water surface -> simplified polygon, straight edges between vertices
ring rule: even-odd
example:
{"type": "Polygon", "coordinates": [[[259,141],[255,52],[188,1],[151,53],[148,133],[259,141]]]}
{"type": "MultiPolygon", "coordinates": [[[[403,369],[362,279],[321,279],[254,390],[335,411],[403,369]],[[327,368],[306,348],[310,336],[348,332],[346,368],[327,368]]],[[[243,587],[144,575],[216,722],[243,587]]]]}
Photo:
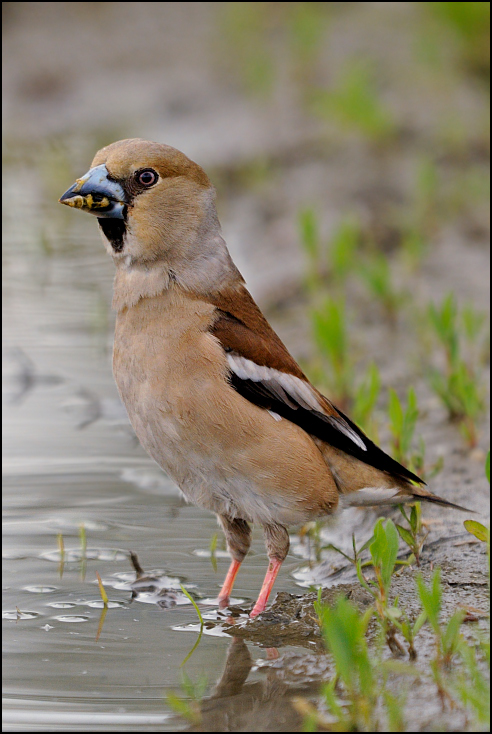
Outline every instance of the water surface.
{"type": "MultiPolygon", "coordinates": [[[[171,690],[180,692],[183,662],[198,637],[196,611],[178,591],[182,582],[200,601],[216,597],[229,562],[214,515],[185,504],[177,488],[144,453],[134,436],[118,396],[111,373],[112,316],[110,310],[113,266],[102,245],[94,220],[56,205],[43,187],[32,186],[29,208],[25,207],[26,187],[8,184],[5,199],[4,300],[4,380],[4,705],[6,730],[127,729],[175,730],[181,724],[166,705],[165,696],[171,690]],[[145,593],[132,600],[131,581],[136,577],[128,556],[132,549],[147,573],[166,577],[172,597],[180,602],[169,609],[166,589],[160,599],[145,593]],[[95,572],[100,573],[111,603],[104,617],[95,572]],[[216,571],[210,557],[210,542],[217,532],[216,571]]],[[[233,640],[218,630],[207,630],[184,670],[193,681],[206,676],[208,695],[224,670],[233,640]]],[[[261,532],[256,531],[251,553],[238,577],[235,596],[247,606],[258,593],[267,563],[261,532]]],[[[265,680],[254,668],[253,662],[268,655],[262,648],[251,646],[244,681],[265,680]]],[[[300,562],[291,554],[275,590],[292,590],[295,584],[290,574],[300,562]]],[[[24,166],[22,181],[39,182],[39,171],[24,166]]],[[[203,614],[216,618],[216,607],[200,603],[203,614]]]]}

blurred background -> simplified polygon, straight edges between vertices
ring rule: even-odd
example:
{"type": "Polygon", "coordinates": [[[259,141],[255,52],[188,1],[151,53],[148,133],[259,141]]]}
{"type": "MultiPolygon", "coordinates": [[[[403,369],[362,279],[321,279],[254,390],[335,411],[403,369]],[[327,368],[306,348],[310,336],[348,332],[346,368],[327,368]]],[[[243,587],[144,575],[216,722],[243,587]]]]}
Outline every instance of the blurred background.
{"type": "MultiPolygon", "coordinates": [[[[4,3],[4,163],[36,167],[36,183],[30,175],[30,212],[41,199],[43,212],[36,212],[35,223],[55,255],[69,247],[70,231],[60,231],[60,223],[93,231],[89,222],[73,223],[68,211],[59,213],[56,200],[62,187],[89,164],[96,149],[124,136],[159,140],[181,149],[209,171],[219,192],[218,200],[228,240],[248,279],[255,276],[262,293],[272,292],[286,277],[297,279],[301,261],[296,214],[304,206],[315,208],[323,237],[327,239],[345,214],[357,214],[380,248],[397,247],[414,224],[415,215],[434,217],[440,226],[455,229],[453,220],[474,209],[466,237],[472,248],[486,227],[486,163],[488,156],[489,7],[487,3],[129,3],[4,3]],[[411,205],[433,211],[409,211],[411,205]]],[[[428,241],[429,231],[420,233],[428,241]]]]}
{"type": "MultiPolygon", "coordinates": [[[[80,527],[89,535],[90,559],[112,588],[126,588],[130,546],[147,566],[165,567],[172,578],[198,583],[203,597],[215,595],[228,561],[223,549],[217,576],[210,561],[216,529],[214,518],[183,505],[176,489],[145,455],[133,437],[111,377],[113,265],[103,249],[94,220],[57,204],[58,197],[85,171],[99,148],[123,137],[141,137],[173,145],[204,167],[217,189],[219,215],[231,253],[268,318],[311,378],[383,445],[436,483],[431,488],[457,502],[468,490],[455,472],[465,464],[474,488],[483,481],[487,411],[489,279],[489,2],[39,3],[3,3],[3,315],[6,622],[7,689],[11,722],[29,725],[24,699],[35,696],[50,728],[53,696],[81,701],[96,688],[111,712],[122,691],[138,685],[149,712],[155,689],[175,685],[179,665],[191,636],[171,634],[167,620],[162,623],[167,663],[148,658],[141,676],[134,657],[155,651],[155,619],[148,613],[139,638],[127,629],[135,612],[117,619],[112,657],[103,664],[93,651],[96,619],[87,608],[89,575],[81,572],[80,527]],[[413,406],[415,432],[402,443],[397,416],[413,406]],[[62,571],[60,541],[72,553],[62,571]],[[20,610],[32,615],[12,629],[20,610]],[[79,661],[84,648],[90,663],[79,661]]],[[[260,535],[238,581],[238,597],[252,599],[261,581],[266,560],[260,535]]],[[[307,547],[295,542],[286,567],[299,585],[310,586],[314,572],[298,570],[307,547]]],[[[192,659],[198,670],[211,665],[210,650],[226,649],[221,637],[202,643],[192,659]]],[[[186,625],[194,617],[190,606],[168,611],[174,624],[186,625]]],[[[293,580],[286,572],[277,587],[292,590],[293,580]]],[[[210,677],[224,662],[217,654],[210,677]]],[[[477,506],[482,510],[484,494],[476,490],[477,506]]]]}

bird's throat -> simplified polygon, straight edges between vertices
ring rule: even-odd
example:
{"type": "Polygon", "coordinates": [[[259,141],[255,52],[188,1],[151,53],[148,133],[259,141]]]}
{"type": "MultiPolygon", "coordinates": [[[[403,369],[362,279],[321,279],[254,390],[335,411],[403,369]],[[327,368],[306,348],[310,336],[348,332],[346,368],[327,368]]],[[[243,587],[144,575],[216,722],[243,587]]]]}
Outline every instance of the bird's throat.
{"type": "Polygon", "coordinates": [[[123,219],[103,218],[98,218],[99,226],[115,252],[121,252],[124,246],[127,229],[126,215],[123,219]]]}

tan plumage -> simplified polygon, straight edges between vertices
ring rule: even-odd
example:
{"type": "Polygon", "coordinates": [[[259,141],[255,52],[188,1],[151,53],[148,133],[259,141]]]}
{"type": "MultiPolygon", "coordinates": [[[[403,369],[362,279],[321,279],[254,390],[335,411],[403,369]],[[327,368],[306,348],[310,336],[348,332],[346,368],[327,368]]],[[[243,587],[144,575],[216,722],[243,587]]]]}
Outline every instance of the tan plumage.
{"type": "Polygon", "coordinates": [[[227,604],[237,570],[250,546],[249,521],[263,525],[270,564],[253,616],[263,611],[276,574],[290,547],[286,527],[335,512],[339,504],[388,504],[422,499],[452,505],[423,489],[421,480],[382,452],[345,416],[313,387],[273,330],[246,289],[223,241],[215,207],[215,191],[203,170],[179,151],[161,144],[131,138],[108,146],[97,153],[89,170],[59,200],[97,215],[104,241],[116,264],[113,306],[117,312],[113,363],[115,380],[137,436],[148,453],[174,478],[188,500],[218,514],[233,560],[219,598],[222,606],[227,604]]]}

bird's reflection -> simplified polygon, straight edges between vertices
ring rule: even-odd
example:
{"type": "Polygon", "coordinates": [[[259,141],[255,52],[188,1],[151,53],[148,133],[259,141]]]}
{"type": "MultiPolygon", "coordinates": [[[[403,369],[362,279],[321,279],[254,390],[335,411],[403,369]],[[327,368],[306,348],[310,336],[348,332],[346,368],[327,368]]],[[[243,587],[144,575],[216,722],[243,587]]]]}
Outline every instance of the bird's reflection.
{"type": "Polygon", "coordinates": [[[6,351],[3,364],[5,372],[3,383],[3,388],[5,391],[7,400],[12,404],[20,405],[24,400],[35,388],[40,386],[49,387],[58,385],[64,382],[64,378],[59,375],[53,374],[46,374],[39,371],[30,357],[18,346],[6,351]]]}
{"type": "MultiPolygon", "coordinates": [[[[284,682],[278,674],[279,669],[265,666],[265,679],[247,682],[254,665],[250,650],[242,638],[234,637],[229,647],[223,672],[210,696],[200,702],[200,724],[189,726],[188,731],[291,731],[300,730],[302,718],[292,705],[291,700],[293,696],[317,690],[318,686],[299,686],[298,690],[284,682]]],[[[272,660],[278,657],[278,651],[270,647],[267,657],[272,660]]]]}

